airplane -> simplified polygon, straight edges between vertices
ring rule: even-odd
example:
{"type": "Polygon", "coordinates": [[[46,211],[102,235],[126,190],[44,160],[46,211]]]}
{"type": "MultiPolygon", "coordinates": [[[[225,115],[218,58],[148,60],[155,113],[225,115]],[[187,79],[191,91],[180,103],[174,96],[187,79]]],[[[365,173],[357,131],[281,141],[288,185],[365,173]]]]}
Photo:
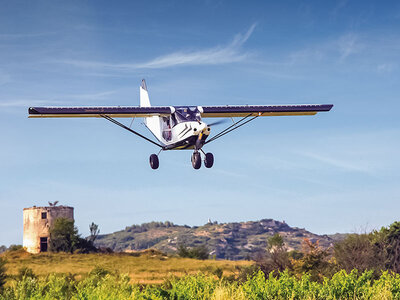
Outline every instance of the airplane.
{"type": "Polygon", "coordinates": [[[159,155],[162,151],[192,149],[191,161],[194,169],[199,169],[202,163],[201,152],[203,156],[205,168],[211,168],[214,163],[214,157],[212,153],[205,153],[202,148],[209,143],[216,140],[259,117],[272,116],[291,116],[314,115],[320,112],[326,112],[331,110],[333,104],[271,105],[237,105],[215,106],[151,106],[146,83],[143,78],[140,87],[140,106],[85,107],[32,107],[28,109],[29,118],[74,117],[92,117],[103,118],[127,130],[160,148],[159,154],[151,154],[149,161],[152,169],[157,169],[159,165],[159,155]],[[124,118],[125,117],[134,118],[143,116],[145,125],[157,141],[151,139],[133,130],[113,118],[124,118]],[[231,118],[232,124],[209,139],[212,126],[221,123],[221,121],[208,124],[203,122],[202,118],[231,118]],[[232,118],[240,118],[237,122],[232,118]]]}

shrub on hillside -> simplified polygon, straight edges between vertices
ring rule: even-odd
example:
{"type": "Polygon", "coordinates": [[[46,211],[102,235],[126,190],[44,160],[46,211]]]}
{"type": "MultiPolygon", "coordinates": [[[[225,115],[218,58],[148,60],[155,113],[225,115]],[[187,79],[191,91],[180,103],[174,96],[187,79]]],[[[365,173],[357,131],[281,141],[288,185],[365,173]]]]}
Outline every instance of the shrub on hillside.
{"type": "Polygon", "coordinates": [[[177,252],[180,257],[187,258],[192,258],[197,259],[204,260],[209,258],[209,252],[206,246],[204,245],[199,246],[195,247],[189,248],[184,245],[180,245],[177,252]]]}
{"type": "Polygon", "coordinates": [[[18,245],[12,244],[12,246],[11,244],[7,250],[8,251],[17,251],[23,249],[23,246],[22,245],[18,245]]]}

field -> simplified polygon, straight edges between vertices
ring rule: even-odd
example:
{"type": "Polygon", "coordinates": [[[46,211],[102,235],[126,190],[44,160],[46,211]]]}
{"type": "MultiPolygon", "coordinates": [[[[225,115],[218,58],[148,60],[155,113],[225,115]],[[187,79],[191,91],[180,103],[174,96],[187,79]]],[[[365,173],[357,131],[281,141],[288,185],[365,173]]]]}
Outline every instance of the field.
{"type": "Polygon", "coordinates": [[[162,282],[171,275],[179,277],[190,274],[196,274],[200,272],[207,272],[211,273],[218,269],[222,270],[224,276],[229,276],[238,272],[237,267],[251,265],[249,261],[206,260],[199,260],[167,256],[155,251],[150,250],[137,253],[93,254],[42,253],[33,255],[22,251],[7,252],[4,256],[7,261],[7,275],[13,275],[17,274],[19,269],[25,267],[31,268],[36,275],[43,277],[51,273],[73,273],[78,279],[84,276],[97,266],[115,273],[126,274],[130,277],[131,283],[150,284],[157,284],[162,282]]]}
{"type": "MultiPolygon", "coordinates": [[[[281,273],[273,272],[266,276],[262,271],[247,272],[247,276],[238,276],[240,267],[251,266],[249,261],[197,260],[166,256],[157,251],[151,250],[138,253],[85,254],[47,253],[32,255],[22,250],[10,251],[0,256],[6,259],[6,264],[8,279],[2,290],[0,286],[0,300],[31,299],[145,299],[235,299],[239,300],[252,299],[381,299],[400,299],[400,275],[386,271],[378,275],[371,271],[360,272],[355,270],[349,273],[341,269],[330,277],[324,277],[313,281],[310,274],[294,274],[287,270],[281,273]],[[22,268],[31,268],[33,272],[27,272],[21,273],[22,268]]],[[[253,268],[241,268],[249,271],[253,268]]]]}

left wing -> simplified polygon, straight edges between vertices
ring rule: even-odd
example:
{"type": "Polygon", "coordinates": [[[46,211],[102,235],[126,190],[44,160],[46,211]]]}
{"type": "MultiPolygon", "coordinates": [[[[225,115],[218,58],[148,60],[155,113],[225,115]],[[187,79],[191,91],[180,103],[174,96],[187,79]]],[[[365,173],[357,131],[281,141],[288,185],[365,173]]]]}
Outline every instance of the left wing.
{"type": "Polygon", "coordinates": [[[165,115],[169,115],[174,112],[174,108],[169,106],[161,107],[163,106],[143,107],[133,106],[127,107],[117,106],[115,107],[30,107],[28,110],[30,118],[60,117],[101,117],[104,115],[111,117],[145,117],[165,115]]]}
{"type": "Polygon", "coordinates": [[[330,111],[333,106],[332,104],[302,104],[298,105],[250,105],[228,106],[202,106],[203,111],[201,114],[202,117],[235,117],[258,116],[287,116],[310,115],[314,115],[319,112],[330,111]]]}

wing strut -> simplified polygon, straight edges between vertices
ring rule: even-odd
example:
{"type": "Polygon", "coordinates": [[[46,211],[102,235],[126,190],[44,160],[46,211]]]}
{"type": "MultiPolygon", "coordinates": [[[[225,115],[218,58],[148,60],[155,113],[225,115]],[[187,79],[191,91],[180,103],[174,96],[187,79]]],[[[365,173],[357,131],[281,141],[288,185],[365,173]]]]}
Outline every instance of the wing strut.
{"type": "Polygon", "coordinates": [[[205,144],[209,143],[223,136],[240,127],[246,124],[251,121],[260,116],[260,114],[251,118],[245,122],[242,122],[249,118],[252,114],[250,114],[245,117],[244,117],[219,133],[217,134],[209,140],[204,143],[205,144]]]}
{"type": "Polygon", "coordinates": [[[163,149],[164,147],[161,145],[146,137],[133,130],[121,123],[110,117],[106,115],[100,115],[100,116],[113,123],[123,128],[140,137],[163,149]]]}

